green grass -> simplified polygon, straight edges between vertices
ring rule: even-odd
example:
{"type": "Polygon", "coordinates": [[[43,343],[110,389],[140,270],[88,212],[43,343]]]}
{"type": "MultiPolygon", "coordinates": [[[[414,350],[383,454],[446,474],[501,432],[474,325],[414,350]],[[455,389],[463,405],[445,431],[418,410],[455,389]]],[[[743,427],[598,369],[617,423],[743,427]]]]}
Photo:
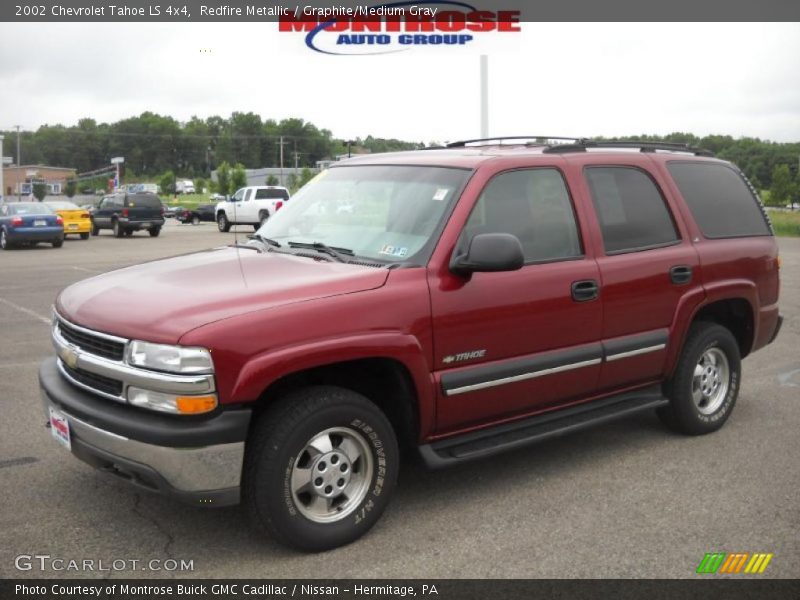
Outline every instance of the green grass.
{"type": "Polygon", "coordinates": [[[783,211],[769,210],[769,215],[776,235],[786,237],[800,237],[800,211],[783,211]]]}
{"type": "Polygon", "coordinates": [[[175,197],[168,195],[162,195],[160,196],[163,202],[172,207],[179,206],[186,208],[194,208],[201,204],[216,204],[216,201],[212,201],[210,198],[210,194],[180,194],[175,197]]]}

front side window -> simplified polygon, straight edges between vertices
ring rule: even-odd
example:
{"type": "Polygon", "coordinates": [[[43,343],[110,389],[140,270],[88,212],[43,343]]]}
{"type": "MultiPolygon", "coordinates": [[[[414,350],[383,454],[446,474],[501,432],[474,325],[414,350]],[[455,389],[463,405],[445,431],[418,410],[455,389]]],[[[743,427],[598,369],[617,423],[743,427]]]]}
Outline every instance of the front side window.
{"type": "Polygon", "coordinates": [[[318,243],[352,252],[354,256],[384,262],[425,261],[438,237],[433,234],[441,229],[444,220],[471,172],[464,169],[421,166],[364,165],[332,168],[323,171],[302,188],[289,202],[259,229],[258,235],[278,242],[285,248],[318,243]]]}
{"type": "Polygon", "coordinates": [[[483,191],[471,214],[465,229],[465,236],[468,240],[479,233],[508,233],[517,237],[521,243],[526,263],[550,261],[577,257],[583,255],[572,203],[564,181],[559,171],[551,168],[540,168],[511,171],[499,174],[491,180],[483,191]]]}
{"type": "Polygon", "coordinates": [[[654,182],[645,172],[633,167],[588,167],[585,172],[597,216],[599,221],[606,253],[611,254],[642,250],[673,244],[679,240],[674,223],[663,198],[654,182]]]}

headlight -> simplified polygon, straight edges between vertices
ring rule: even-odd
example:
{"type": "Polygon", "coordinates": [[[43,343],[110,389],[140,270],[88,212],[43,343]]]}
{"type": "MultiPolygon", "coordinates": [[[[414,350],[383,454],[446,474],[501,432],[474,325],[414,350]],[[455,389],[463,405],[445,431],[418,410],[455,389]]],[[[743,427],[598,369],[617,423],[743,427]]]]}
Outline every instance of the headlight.
{"type": "Polygon", "coordinates": [[[128,356],[128,361],[130,365],[156,370],[180,374],[197,374],[213,372],[213,362],[209,351],[205,348],[193,347],[186,347],[157,344],[139,341],[133,341],[129,343],[128,356]]]}
{"type": "Polygon", "coordinates": [[[176,414],[198,414],[208,412],[215,409],[218,402],[215,394],[200,396],[179,396],[138,388],[130,386],[127,393],[129,403],[136,406],[158,411],[176,414]]]}

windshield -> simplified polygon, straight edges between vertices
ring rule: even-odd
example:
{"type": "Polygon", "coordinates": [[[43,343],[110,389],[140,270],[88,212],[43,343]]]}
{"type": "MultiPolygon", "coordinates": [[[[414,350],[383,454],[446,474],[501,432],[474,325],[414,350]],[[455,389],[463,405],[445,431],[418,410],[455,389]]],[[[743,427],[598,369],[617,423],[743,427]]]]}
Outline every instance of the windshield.
{"type": "Polygon", "coordinates": [[[435,242],[432,238],[448,209],[468,178],[471,171],[439,167],[370,165],[332,168],[321,172],[305,186],[279,211],[257,231],[260,236],[274,240],[284,246],[290,246],[289,242],[304,244],[321,243],[330,247],[351,250],[357,256],[382,261],[403,262],[428,249],[435,242]]]}

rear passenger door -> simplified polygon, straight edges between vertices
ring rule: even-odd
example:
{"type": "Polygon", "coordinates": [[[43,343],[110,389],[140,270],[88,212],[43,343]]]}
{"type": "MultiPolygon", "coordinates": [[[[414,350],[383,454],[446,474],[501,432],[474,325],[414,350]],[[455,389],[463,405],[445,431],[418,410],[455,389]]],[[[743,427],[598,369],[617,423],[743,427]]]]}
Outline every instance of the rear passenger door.
{"type": "Polygon", "coordinates": [[[586,396],[594,390],[600,373],[602,309],[599,299],[587,289],[598,284],[599,272],[593,257],[586,255],[571,196],[561,170],[552,167],[526,168],[500,172],[488,180],[475,203],[454,251],[458,254],[474,236],[483,233],[511,233],[521,241],[526,264],[518,271],[491,273],[472,273],[469,279],[446,272],[431,272],[429,281],[432,305],[436,374],[441,389],[437,407],[437,427],[443,433],[537,411],[586,396]],[[575,296],[572,289],[581,284],[586,288],[575,296]]]}
{"type": "Polygon", "coordinates": [[[602,392],[644,384],[662,378],[671,328],[679,305],[686,301],[698,301],[703,294],[697,253],[677,212],[665,193],[666,187],[647,156],[622,156],[610,158],[608,164],[598,164],[587,157],[580,158],[586,192],[594,211],[596,230],[595,238],[597,261],[600,271],[603,318],[602,334],[604,358],[598,389],[602,392]]]}

